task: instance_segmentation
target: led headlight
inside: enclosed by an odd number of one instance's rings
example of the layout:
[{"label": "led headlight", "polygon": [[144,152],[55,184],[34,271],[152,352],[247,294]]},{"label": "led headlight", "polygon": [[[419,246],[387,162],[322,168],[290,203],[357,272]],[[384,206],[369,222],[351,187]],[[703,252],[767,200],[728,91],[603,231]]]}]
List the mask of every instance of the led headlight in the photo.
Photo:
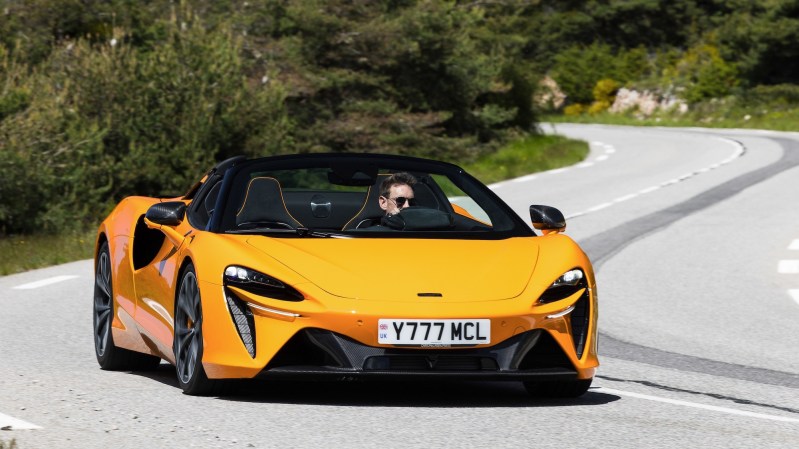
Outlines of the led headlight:
[{"label": "led headlight", "polygon": [[581,269],[577,268],[566,272],[553,282],[540,297],[538,302],[543,304],[552,302],[569,297],[581,289],[587,287],[584,273]]},{"label": "led headlight", "polygon": [[302,301],[304,298],[302,294],[290,286],[275,278],[248,268],[237,266],[229,266],[225,269],[224,276],[224,281],[225,285],[235,287],[259,295],[277,299],[292,301]]},{"label": "led headlight", "polygon": [[575,286],[581,283],[584,277],[584,272],[580,269],[574,269],[568,271],[562,275],[556,280],[553,283],[550,287],[551,288],[566,286]]}]

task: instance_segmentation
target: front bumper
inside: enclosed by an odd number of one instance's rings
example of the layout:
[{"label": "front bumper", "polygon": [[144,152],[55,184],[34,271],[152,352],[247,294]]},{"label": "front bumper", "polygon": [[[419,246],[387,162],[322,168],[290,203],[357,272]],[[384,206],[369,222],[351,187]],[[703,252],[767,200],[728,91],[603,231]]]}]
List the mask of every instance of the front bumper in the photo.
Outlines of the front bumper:
[{"label": "front bumper", "polygon": [[258,376],[268,378],[282,377],[301,378],[354,379],[385,379],[458,378],[478,380],[572,380],[578,378],[578,373],[550,335],[541,329],[526,332],[490,347],[448,350],[388,348],[367,346],[341,335],[323,329],[304,329],[295,335]]}]

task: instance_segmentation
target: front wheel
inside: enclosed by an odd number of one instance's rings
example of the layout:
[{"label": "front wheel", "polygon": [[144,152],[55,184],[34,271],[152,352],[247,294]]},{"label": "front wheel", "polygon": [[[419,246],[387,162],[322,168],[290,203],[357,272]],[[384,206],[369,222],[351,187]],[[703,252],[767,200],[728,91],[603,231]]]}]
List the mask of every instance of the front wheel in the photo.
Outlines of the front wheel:
[{"label": "front wheel", "polygon": [[587,379],[580,379],[569,381],[528,381],[524,382],[525,388],[530,395],[534,397],[545,398],[575,398],[583,395],[589,388],[592,382],[593,378]]},{"label": "front wheel", "polygon": [[105,370],[153,370],[159,365],[161,358],[154,356],[132,351],[118,347],[114,344],[112,332],[112,325],[114,314],[114,308],[112,274],[109,246],[106,241],[101,247],[96,260],[96,266],[93,309],[94,346],[97,360],[101,368]]},{"label": "front wheel", "polygon": [[190,264],[184,270],[179,286],[175,314],[173,351],[174,350],[178,383],[186,395],[207,395],[218,389],[219,381],[209,380],[202,365],[203,344],[202,327],[202,311],[199,288],[194,267]]}]

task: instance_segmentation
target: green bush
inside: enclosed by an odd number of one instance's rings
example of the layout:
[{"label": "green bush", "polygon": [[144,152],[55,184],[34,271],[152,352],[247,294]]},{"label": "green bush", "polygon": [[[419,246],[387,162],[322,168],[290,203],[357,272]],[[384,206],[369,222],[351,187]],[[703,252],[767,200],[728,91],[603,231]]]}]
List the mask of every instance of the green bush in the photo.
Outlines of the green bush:
[{"label": "green bush", "polygon": [[699,44],[689,49],[673,66],[665,70],[664,75],[668,83],[684,89],[683,98],[690,103],[696,103],[707,99],[724,97],[730,94],[733,88],[739,84],[736,68],[722,58],[717,47],[711,44]]},{"label": "green bush", "polygon": [[595,43],[588,46],[577,46],[569,48],[555,56],[555,61],[552,71],[552,76],[567,95],[570,102],[587,104],[594,100],[594,88],[601,79],[612,79],[623,85],[628,82],[647,76],[654,70],[648,58],[646,50],[642,47],[621,51],[614,50],[610,45]]},{"label": "green bush", "polygon": [[[0,231],[10,233],[40,230],[58,231],[84,228],[97,222],[115,201],[126,195],[181,194],[196,177],[216,161],[234,154],[269,154],[284,151],[283,144],[291,126],[283,106],[284,92],[277,83],[253,84],[247,82],[245,62],[240,58],[240,42],[228,32],[210,32],[197,25],[185,28],[173,23],[167,42],[147,51],[124,44],[98,45],[85,41],[63,42],[41,66],[26,69],[32,72],[20,87],[30,92],[29,105],[0,121],[0,168],[11,175],[0,181]],[[6,84],[12,75],[5,71]]]}]

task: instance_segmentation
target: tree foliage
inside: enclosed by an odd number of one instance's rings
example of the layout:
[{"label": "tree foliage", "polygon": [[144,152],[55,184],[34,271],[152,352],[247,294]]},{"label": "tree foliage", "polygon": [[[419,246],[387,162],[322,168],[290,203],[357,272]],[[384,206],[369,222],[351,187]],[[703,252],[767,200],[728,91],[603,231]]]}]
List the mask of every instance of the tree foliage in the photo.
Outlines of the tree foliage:
[{"label": "tree foliage", "polygon": [[0,79],[0,168],[12,175],[0,181],[0,231],[7,233],[40,229],[59,230],[95,223],[115,201],[129,194],[179,194],[211,163],[235,154],[266,155],[290,152],[358,151],[412,154],[467,162],[492,151],[510,136],[536,129],[532,98],[537,76],[518,63],[524,40],[516,31],[500,26],[520,20],[514,4],[488,5],[434,1],[268,0],[264,1],[76,0],[8,1],[0,23],[0,57],[4,63]]},{"label": "tree foliage", "polygon": [[692,103],[751,89],[750,103],[762,98],[791,99],[799,72],[799,0],[512,0],[497,2],[454,0],[125,0],[6,0],[0,12],[0,170],[0,234],[91,225],[120,197],[131,194],[180,193],[202,169],[232,154],[265,155],[289,152],[358,151],[412,154],[463,162],[489,154],[508,139],[536,130],[535,89],[543,74],[554,78],[568,97],[568,112],[604,110],[617,87],[635,85],[676,93]]}]

